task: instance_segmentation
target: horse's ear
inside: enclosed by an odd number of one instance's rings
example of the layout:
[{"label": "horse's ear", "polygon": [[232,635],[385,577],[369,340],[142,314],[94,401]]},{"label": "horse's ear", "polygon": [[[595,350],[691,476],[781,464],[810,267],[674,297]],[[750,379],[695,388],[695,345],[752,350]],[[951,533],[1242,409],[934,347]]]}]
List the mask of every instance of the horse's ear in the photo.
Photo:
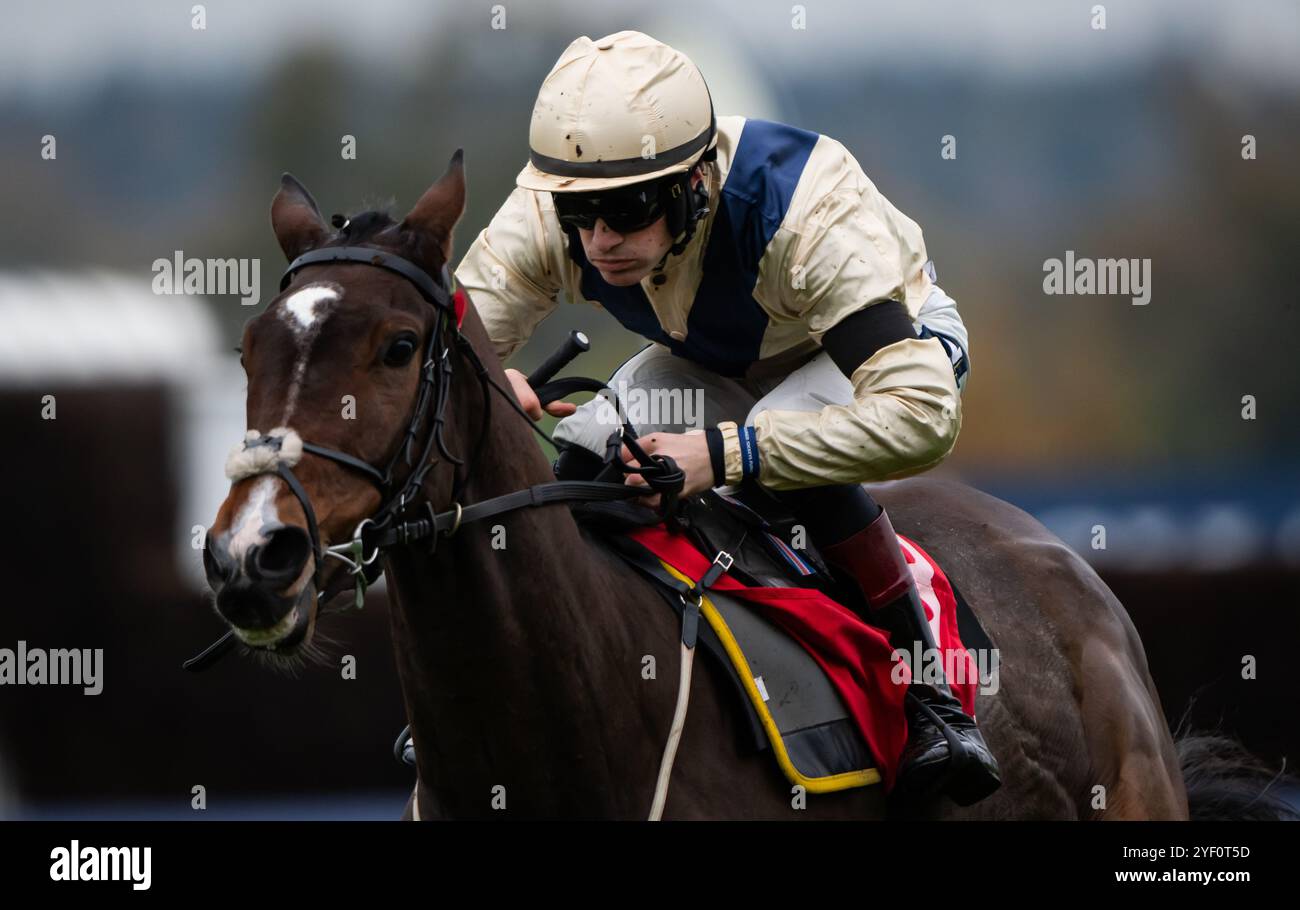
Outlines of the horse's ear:
[{"label": "horse's ear", "polygon": [[463,165],[463,149],[457,149],[451,159],[445,174],[426,191],[403,221],[401,228],[420,234],[438,248],[442,255],[442,263],[449,263],[452,252],[452,236],[454,228],[463,213],[465,205],[465,185]]},{"label": "horse's ear", "polygon": [[291,261],[303,253],[320,245],[330,233],[309,191],[287,171],[282,175],[280,188],[272,203],[271,215],[272,225],[280,246],[286,257]]}]

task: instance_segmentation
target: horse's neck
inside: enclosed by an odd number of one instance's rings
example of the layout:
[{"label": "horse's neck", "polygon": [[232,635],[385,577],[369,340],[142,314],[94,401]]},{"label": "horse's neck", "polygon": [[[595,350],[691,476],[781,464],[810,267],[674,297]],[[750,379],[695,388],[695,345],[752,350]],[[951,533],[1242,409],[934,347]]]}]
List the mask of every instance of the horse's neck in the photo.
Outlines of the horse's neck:
[{"label": "horse's neck", "polygon": [[[427,788],[471,791],[486,809],[491,786],[516,784],[531,791],[568,777],[574,753],[609,754],[620,744],[602,742],[611,734],[590,704],[599,698],[603,710],[619,711],[620,692],[631,692],[636,668],[629,668],[627,685],[604,685],[612,661],[611,648],[602,646],[626,619],[626,606],[610,595],[627,587],[613,563],[590,547],[564,504],[523,509],[462,527],[452,538],[440,540],[434,556],[415,549],[394,554],[389,564],[394,636],[399,668],[414,732],[421,780]],[[555,479],[527,424],[497,397],[491,409],[492,421],[483,453],[463,455],[473,468],[463,506]]]}]

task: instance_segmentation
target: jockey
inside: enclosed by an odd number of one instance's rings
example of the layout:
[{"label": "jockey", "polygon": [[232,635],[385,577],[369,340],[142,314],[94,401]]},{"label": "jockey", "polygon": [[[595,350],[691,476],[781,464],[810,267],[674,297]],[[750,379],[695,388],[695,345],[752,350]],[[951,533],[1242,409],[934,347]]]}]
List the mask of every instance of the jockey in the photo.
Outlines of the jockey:
[{"label": "jockey", "polygon": [[[887,631],[894,648],[938,647],[888,516],[860,484],[915,474],[935,465],[951,451],[960,427],[960,392],[969,366],[967,334],[954,302],[936,284],[919,227],[882,196],[842,144],[828,137],[774,122],[715,115],[703,76],[686,56],[638,31],[623,31],[598,40],[580,37],[565,50],[539,89],[529,132],[530,156],[510,196],[467,252],[455,273],[474,301],[499,356],[509,358],[558,304],[558,295],[597,304],[650,343],[614,372],[611,389],[664,389],[703,390],[703,412],[691,433],[682,414],[651,422],[632,421],[646,452],[670,455],[686,475],[683,497],[726,485],[755,482],[788,506],[830,563],[856,581],[869,608],[866,621]],[[999,787],[998,763],[947,684],[912,680],[906,700],[909,735],[894,790],[925,797],[941,791],[965,806]],[[556,466],[558,476],[591,476],[621,418],[605,397],[577,405],[555,401],[546,410],[562,417],[553,436],[566,446]],[[537,420],[542,409],[522,373],[506,370],[521,405]]]}]

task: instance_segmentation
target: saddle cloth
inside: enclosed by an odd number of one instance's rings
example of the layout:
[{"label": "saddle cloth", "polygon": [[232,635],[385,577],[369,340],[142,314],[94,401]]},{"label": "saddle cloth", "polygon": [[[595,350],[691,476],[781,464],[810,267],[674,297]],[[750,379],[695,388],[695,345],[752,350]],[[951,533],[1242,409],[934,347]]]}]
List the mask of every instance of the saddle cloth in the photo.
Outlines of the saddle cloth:
[{"label": "saddle cloth", "polygon": [[[720,662],[734,683],[747,723],[743,749],[769,749],[787,780],[817,794],[882,783],[888,792],[893,786],[908,732],[902,701],[910,678],[907,665],[896,662],[885,632],[867,624],[843,601],[863,609],[852,593],[841,590],[814,547],[802,540],[796,548],[789,516],[757,512],[763,502],[713,491],[683,504],[686,533],[673,533],[649,511],[628,503],[590,503],[573,506],[575,516],[624,558],[657,582],[666,600],[679,614],[683,605],[669,579],[692,583],[703,576],[719,550],[726,550],[735,561],[702,598],[700,644]],[[966,673],[951,688],[972,717],[978,678],[962,638],[987,647],[987,636],[936,562],[916,544],[900,535],[900,541],[940,647],[967,662]]]}]

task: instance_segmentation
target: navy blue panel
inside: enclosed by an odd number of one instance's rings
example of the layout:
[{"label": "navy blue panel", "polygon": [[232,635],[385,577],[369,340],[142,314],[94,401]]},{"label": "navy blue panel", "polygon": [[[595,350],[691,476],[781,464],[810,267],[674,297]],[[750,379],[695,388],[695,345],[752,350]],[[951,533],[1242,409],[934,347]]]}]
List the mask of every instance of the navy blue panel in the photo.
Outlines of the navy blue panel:
[{"label": "navy blue panel", "polygon": [[759,357],[762,339],[768,325],[768,316],[752,297],[762,256],[784,218],[818,134],[774,122],[751,119],[746,122],[720,198],[704,259],[702,280],[688,319],[687,347],[692,358],[714,366],[722,375],[739,376]]},{"label": "navy blue panel", "polygon": [[752,296],[763,254],[783,220],[818,134],[774,122],[747,119],[727,179],[722,189],[703,262],[703,276],[689,315],[686,342],[673,341],[662,329],[640,284],[626,289],[608,284],[587,260],[575,231],[569,234],[570,255],[581,268],[581,291],[588,300],[598,301],[626,328],[670,348],[674,354],[693,360],[722,375],[739,378],[758,357],[769,318]]},{"label": "navy blue panel", "polygon": [[731,245],[737,254],[736,263],[748,276],[748,288],[752,290],[757,278],[758,265],[768,244],[783,220],[810,154],[819,137],[816,133],[769,121],[750,119],[746,123],[723,190],[722,207],[731,237]]}]

